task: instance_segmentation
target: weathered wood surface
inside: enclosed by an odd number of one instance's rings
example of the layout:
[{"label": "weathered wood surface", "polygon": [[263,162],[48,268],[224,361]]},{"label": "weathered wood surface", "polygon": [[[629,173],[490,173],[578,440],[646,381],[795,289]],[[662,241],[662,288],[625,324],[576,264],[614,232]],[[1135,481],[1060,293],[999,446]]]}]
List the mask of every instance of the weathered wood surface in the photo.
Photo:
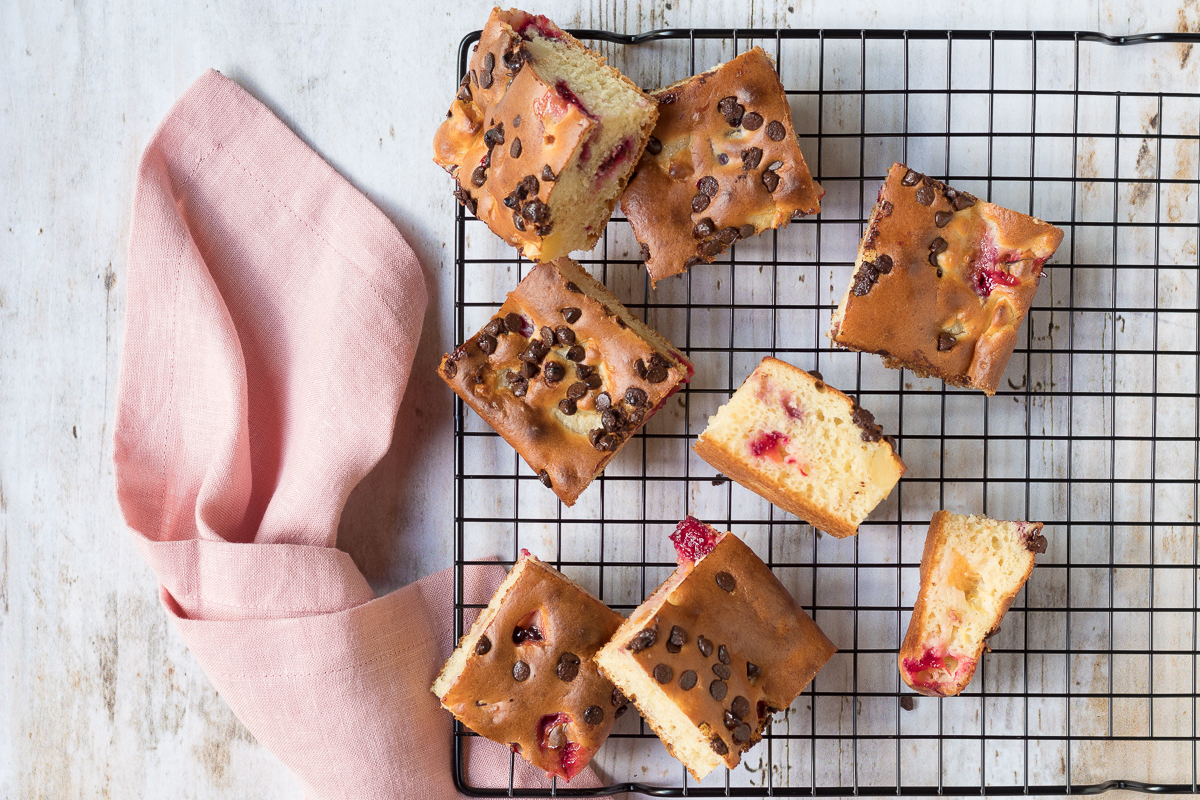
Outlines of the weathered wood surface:
[{"label": "weathered wood surface", "polygon": [[[340,540],[380,592],[402,585],[451,564],[452,405],[448,391],[430,376],[438,355],[453,346],[452,204],[445,176],[429,159],[429,143],[453,92],[457,41],[486,18],[489,2],[392,7],[355,0],[329,4],[110,3],[80,6],[13,1],[0,4],[0,376],[0,798],[180,797],[298,797],[299,789],[283,767],[250,737],[216,695],[157,605],[154,580],[119,521],[113,488],[111,430],[124,310],[125,254],[136,162],[145,143],[172,102],[205,68],[214,67],[242,83],[384,210],[414,246],[426,270],[431,296],[414,378],[397,422],[396,446],[350,498]],[[965,4],[895,3],[579,2],[537,7],[565,26],[634,32],[668,26],[1094,29],[1118,33],[1200,28],[1198,1]],[[614,775],[674,779],[676,766],[615,747],[601,764]],[[1195,74],[1200,54],[1168,47],[1139,74],[1168,81]],[[1193,558],[1193,528],[1140,542],[1161,558]],[[1145,770],[1119,747],[1075,764],[1076,778],[1104,777],[1106,756]],[[1159,605],[1193,605],[1191,577],[1176,586],[1156,585]],[[1063,752],[1031,754],[1034,777],[1061,775]],[[989,772],[1021,769],[1020,752],[986,753]],[[818,769],[847,772],[849,751],[835,746],[818,760]],[[822,710],[822,725],[849,730],[850,708]],[[1081,691],[1102,669],[1082,662],[1074,673]],[[1133,731],[1147,719],[1145,709],[1117,709]],[[1190,628],[1154,632],[1190,649]],[[860,764],[860,775],[888,775],[891,763]],[[1186,743],[1167,778],[1191,764]],[[1030,711],[1062,718],[1061,700]],[[1130,474],[1145,474],[1145,453],[1134,453]],[[1045,453],[1044,470],[1062,469],[1061,454]],[[1161,330],[1190,344],[1196,331]],[[936,712],[904,724],[937,726]],[[775,779],[807,783],[809,776],[775,773]],[[1139,592],[1136,575],[1116,591]],[[645,83],[661,76],[643,63]],[[989,721],[1013,709],[988,710]]]}]

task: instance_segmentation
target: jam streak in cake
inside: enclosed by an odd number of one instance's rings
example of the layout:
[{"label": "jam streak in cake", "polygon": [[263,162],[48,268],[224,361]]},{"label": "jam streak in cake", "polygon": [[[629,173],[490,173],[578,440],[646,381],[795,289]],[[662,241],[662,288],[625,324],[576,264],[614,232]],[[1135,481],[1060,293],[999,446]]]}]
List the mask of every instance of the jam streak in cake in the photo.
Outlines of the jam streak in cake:
[{"label": "jam streak in cake", "polygon": [[980,249],[975,255],[969,268],[971,273],[970,281],[973,289],[982,298],[988,298],[997,286],[1015,287],[1022,282],[1017,276],[997,268],[999,263],[1010,264],[1024,260],[1016,253],[1009,253],[1001,260],[996,242],[987,237],[982,243]]},{"label": "jam streak in cake", "polygon": [[619,166],[628,159],[633,149],[633,139],[627,138],[622,141],[598,167],[595,175],[597,184],[608,179]]},{"label": "jam streak in cake", "polygon": [[534,29],[538,35],[552,39],[562,39],[563,33],[545,15],[528,15],[526,19],[514,28],[526,41],[532,39],[530,28]]},{"label": "jam streak in cake", "polygon": [[796,467],[804,477],[808,477],[808,471],[795,456],[789,455],[785,447],[791,439],[780,431],[772,431],[763,433],[749,443],[750,452],[753,456],[761,458],[766,457],[778,463],[784,463]]},{"label": "jam streak in cake", "polygon": [[[904,659],[904,667],[912,679],[911,683],[914,688],[925,689],[940,695],[944,693],[946,686],[953,684],[955,676],[965,669],[972,669],[974,662],[969,658],[953,659],[949,654],[939,655],[932,648],[927,648],[919,660],[908,658]],[[947,664],[947,660],[954,660],[953,666]],[[939,679],[938,674],[938,672],[945,676]]]},{"label": "jam streak in cake", "polygon": [[721,537],[709,526],[690,515],[678,524],[675,530],[669,537],[674,545],[677,553],[677,559],[681,564],[687,562],[697,562],[710,553]]},{"label": "jam streak in cake", "polygon": [[569,715],[560,712],[542,717],[538,724],[538,740],[539,748],[544,754],[547,750],[557,752],[561,771],[553,771],[568,780],[573,778],[587,761],[580,745],[567,739],[566,728],[572,721]]}]

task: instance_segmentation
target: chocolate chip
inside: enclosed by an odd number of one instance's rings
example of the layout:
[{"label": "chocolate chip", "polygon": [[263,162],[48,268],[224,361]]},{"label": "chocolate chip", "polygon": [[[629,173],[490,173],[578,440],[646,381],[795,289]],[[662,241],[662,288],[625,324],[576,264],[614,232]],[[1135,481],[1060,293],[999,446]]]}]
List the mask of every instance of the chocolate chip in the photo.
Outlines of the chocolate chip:
[{"label": "chocolate chip", "polygon": [[925,206],[931,206],[936,196],[932,187],[927,184],[923,184],[916,192],[916,200],[921,204]]},{"label": "chocolate chip", "polygon": [[524,318],[520,315],[514,312],[506,314],[505,321],[507,329],[511,332],[520,334],[524,327]]},{"label": "chocolate chip", "polygon": [[472,101],[472,93],[468,84],[464,83],[460,88],[456,96],[458,100],[464,103]]},{"label": "chocolate chip", "polygon": [[812,376],[818,381],[823,381],[823,377],[822,373],[817,370],[809,370],[808,373]]},{"label": "chocolate chip", "polygon": [[474,652],[478,656],[486,655],[491,650],[492,644],[490,640],[486,635],[482,635],[477,641]]},{"label": "chocolate chip", "polygon": [[746,130],[753,131],[759,129],[763,123],[763,117],[759,114],[755,112],[749,112],[742,117],[741,124]]},{"label": "chocolate chip", "polygon": [[879,256],[875,262],[876,271],[881,274],[889,274],[893,268],[893,261],[891,257],[885,254]]},{"label": "chocolate chip", "polygon": [[568,281],[566,285],[566,288],[569,292],[582,294],[582,290],[573,282]]},{"label": "chocolate chip", "polygon": [[538,199],[534,199],[524,204],[521,209],[521,215],[528,220],[537,223],[548,221],[550,212],[548,204]]},{"label": "chocolate chip", "polygon": [[945,227],[953,218],[953,212],[940,211],[935,213],[934,217],[935,221],[935,225],[939,228]]},{"label": "chocolate chip", "polygon": [[723,701],[723,700],[727,694],[728,688],[726,683],[718,679],[714,679],[710,684],[709,690],[712,697],[718,701]]},{"label": "chocolate chip", "polygon": [[880,217],[885,217],[890,216],[894,209],[893,203],[885,200],[880,203]]},{"label": "chocolate chip", "polygon": [[747,676],[751,683],[753,684],[761,674],[761,669],[759,666],[748,661],[747,664]]},{"label": "chocolate chip", "polygon": [[[623,426],[624,421],[623,417],[618,410],[610,408],[602,412],[601,419],[602,427],[608,432],[612,433],[620,431]],[[596,376],[598,380],[600,376]]]},{"label": "chocolate chip", "polygon": [[953,348],[957,342],[956,337],[947,332],[944,331],[939,333],[937,340],[937,347],[938,351],[947,351]]},{"label": "chocolate chip", "polygon": [[686,670],[681,675],[679,681],[679,687],[685,691],[691,690],[697,684],[697,674],[692,670]]},{"label": "chocolate chip", "polygon": [[552,481],[548,473],[545,469],[541,469],[538,474],[539,481],[547,488],[552,488]]},{"label": "chocolate chip", "polygon": [[517,211],[512,212],[512,219],[514,227],[518,232],[525,232],[527,228],[525,221]]},{"label": "chocolate chip", "polygon": [[497,317],[489,321],[483,328],[484,332],[492,336],[499,336],[507,333],[507,327],[503,318]]},{"label": "chocolate chip", "polygon": [[735,728],[733,732],[733,738],[735,743],[742,744],[750,740],[751,734],[751,729],[748,724],[742,723]]},{"label": "chocolate chip", "polygon": [[723,590],[731,594],[736,587],[736,582],[733,576],[729,573],[724,571],[716,572],[715,579],[718,586]]},{"label": "chocolate chip", "polygon": [[855,405],[852,415],[852,422],[861,429],[861,440],[868,442],[878,442],[882,437],[882,429],[876,424],[872,413],[860,406]]},{"label": "chocolate chip", "polygon": [[546,182],[553,182],[557,180],[557,177],[549,165],[544,165],[541,174],[541,179]]},{"label": "chocolate chip", "polygon": [[542,361],[550,349],[540,340],[536,339],[532,339],[527,347],[517,357],[522,361],[538,364]]},{"label": "chocolate chip", "polygon": [[576,341],[576,335],[572,329],[565,325],[561,325],[554,329],[556,338],[559,343],[567,346],[574,345]]},{"label": "chocolate chip", "polygon": [[703,263],[699,257],[693,256],[687,259],[684,264],[684,268],[685,270],[697,265],[698,264]]},{"label": "chocolate chip", "polygon": [[975,199],[972,197],[963,193],[959,193],[953,200],[954,207],[956,211],[961,211],[967,208],[973,207],[975,204]]},{"label": "chocolate chip", "polygon": [[649,364],[652,366],[660,366],[666,368],[670,366],[669,362],[658,352],[652,352],[649,359]]},{"label": "chocolate chip", "polygon": [[452,360],[448,359],[443,363],[443,371],[446,377],[453,378],[457,375],[458,367],[456,363]]},{"label": "chocolate chip", "polygon": [[583,717],[585,722],[590,725],[598,725],[603,721],[604,713],[602,709],[596,705],[591,705],[585,711]]},{"label": "chocolate chip", "polygon": [[912,711],[915,707],[914,698],[910,695],[905,695],[900,698],[900,704],[901,708],[907,711]]},{"label": "chocolate chip", "polygon": [[727,647],[721,644],[718,648],[718,659],[722,664],[727,665],[731,664],[731,659]]},{"label": "chocolate chip", "polygon": [[585,380],[592,375],[594,369],[591,367],[581,363],[576,363],[575,367],[577,376],[581,380]]},{"label": "chocolate chip", "polygon": [[498,145],[504,143],[504,139],[503,122],[496,125],[485,133],[484,138],[484,142],[489,150]]},{"label": "chocolate chip", "polygon": [[483,61],[483,69],[489,72],[493,71],[495,66],[495,55],[491,52],[486,52]]},{"label": "chocolate chip", "polygon": [[614,708],[620,708],[628,704],[628,700],[621,690],[615,686],[611,694],[611,703]]},{"label": "chocolate chip", "polygon": [[852,291],[855,296],[863,296],[867,295],[878,279],[878,272],[873,262],[864,262],[855,275],[852,287]]},{"label": "chocolate chip", "polygon": [[936,237],[931,243],[929,247],[930,252],[934,254],[939,254],[945,251],[948,247],[946,240],[941,237]]},{"label": "chocolate chip", "polygon": [[702,635],[697,637],[697,645],[700,652],[706,658],[711,656],[713,651],[713,643]]},{"label": "chocolate chip", "polygon": [[673,671],[668,665],[659,663],[661,664],[656,665],[653,671],[653,675],[656,681],[661,684],[669,683],[673,677]]},{"label": "chocolate chip", "polygon": [[713,176],[704,176],[699,180],[697,185],[700,192],[710,197],[715,197],[719,189],[719,183]]},{"label": "chocolate chip", "polygon": [[619,719],[628,709],[628,705],[627,703],[617,708],[614,714],[614,719]]},{"label": "chocolate chip", "polygon": [[510,148],[510,156],[515,159],[521,158],[522,150],[522,144],[519,137],[514,139]]},{"label": "chocolate chip", "polygon": [[731,227],[726,227],[716,233],[716,240],[722,244],[727,246],[731,244],[739,238],[738,229]]},{"label": "chocolate chip", "polygon": [[719,100],[717,107],[718,113],[724,116],[729,116],[734,110],[738,104],[737,96],[729,96]]},{"label": "chocolate chip", "polygon": [[515,680],[519,682],[523,682],[529,678],[531,673],[530,667],[526,662],[519,660],[514,665],[512,671],[512,675]]},{"label": "chocolate chip", "polygon": [[478,166],[472,171],[471,178],[472,184],[476,187],[482,187],[487,179],[487,172],[486,168],[482,166]]},{"label": "chocolate chip", "polygon": [[646,262],[650,259],[651,255],[649,246],[645,243],[640,243],[639,251],[642,262]]},{"label": "chocolate chip", "polygon": [[[937,267],[936,276],[939,279],[943,277],[943,271],[941,267]],[[931,262],[935,261],[936,256],[931,255],[930,259]]]},{"label": "chocolate chip", "polygon": [[717,157],[719,165],[724,165],[728,164],[729,160],[729,156],[725,153],[719,153]]},{"label": "chocolate chip", "polygon": [[497,340],[494,336],[484,333],[477,337],[477,344],[480,350],[486,355],[490,355],[495,352],[497,344]]},{"label": "chocolate chip", "polygon": [[657,638],[657,624],[642,630],[632,638],[627,646],[628,650],[633,653],[638,653],[654,645]]},{"label": "chocolate chip", "polygon": [[744,239],[755,235],[756,230],[753,224],[744,224],[739,230],[740,237]]},{"label": "chocolate chip", "polygon": [[577,677],[581,661],[577,655],[569,652],[564,652],[560,657],[556,670],[557,677],[564,682],[570,683]]},{"label": "chocolate chip", "polygon": [[702,193],[697,193],[693,198],[691,202],[692,211],[695,213],[701,213],[709,206],[711,201],[709,197]]},{"label": "chocolate chip", "polygon": [[732,730],[741,724],[739,719],[733,715],[732,711],[725,710],[723,714],[723,724],[727,730]]},{"label": "chocolate chip", "polygon": [[712,671],[717,677],[723,680],[727,680],[731,677],[731,672],[728,666],[724,664],[718,663],[712,665]]},{"label": "chocolate chip", "polygon": [[602,381],[600,375],[593,372],[584,378],[584,382],[589,389],[597,389],[601,387]]},{"label": "chocolate chip", "polygon": [[652,155],[656,155],[660,153],[662,149],[662,142],[655,137],[652,136],[647,140],[646,151]]},{"label": "chocolate chip", "polygon": [[634,364],[634,368],[635,372],[640,378],[645,379],[647,375],[647,368],[643,359],[637,359]]},{"label": "chocolate chip", "polygon": [[568,387],[567,392],[567,399],[574,401],[578,401],[587,395],[588,389],[587,385],[581,382],[575,382]]},{"label": "chocolate chip", "polygon": [[569,398],[565,398],[558,403],[559,410],[566,416],[573,416],[577,411],[577,404],[575,400]]},{"label": "chocolate chip", "polygon": [[750,712],[750,704],[748,699],[744,696],[738,695],[733,700],[730,707],[733,714],[739,719],[744,719]]},{"label": "chocolate chip", "polygon": [[566,376],[566,371],[562,364],[552,361],[545,366],[545,379],[548,384],[555,384],[561,381]]},{"label": "chocolate chip", "polygon": [[581,309],[577,307],[565,307],[559,310],[567,323],[573,324],[581,317]]},{"label": "chocolate chip", "polygon": [[667,375],[667,370],[663,367],[657,365],[648,369],[645,378],[649,383],[656,384],[660,383],[666,379]]},{"label": "chocolate chip", "polygon": [[620,437],[614,433],[603,433],[598,438],[594,445],[595,449],[601,452],[612,452],[618,449],[621,443]]},{"label": "chocolate chip", "polygon": [[1028,550],[1036,554],[1044,554],[1048,548],[1048,540],[1043,534],[1037,534],[1027,539],[1025,545]]},{"label": "chocolate chip", "polygon": [[769,193],[773,193],[778,188],[779,180],[779,175],[772,170],[768,169],[763,171],[761,178],[763,184]]},{"label": "chocolate chip", "polygon": [[710,740],[710,748],[717,754],[723,756],[729,752],[728,747],[724,741],[718,736],[714,735]]},{"label": "chocolate chip", "polygon": [[521,115],[517,114],[514,118],[512,122],[512,127],[515,129],[520,127],[521,121]]},{"label": "chocolate chip", "polygon": [[914,186],[918,183],[923,176],[913,170],[909,169],[902,180],[902,184],[909,187]]},{"label": "chocolate chip", "polygon": [[760,164],[763,153],[761,149],[756,147],[751,147],[741,152],[741,158],[743,165],[743,170],[752,170],[757,168]]},{"label": "chocolate chip", "polygon": [[541,370],[537,364],[526,361],[521,363],[521,376],[527,379],[531,379],[537,376]]},{"label": "chocolate chip", "polygon": [[468,74],[468,79],[472,82],[478,85],[478,81],[476,71],[472,69]]},{"label": "chocolate chip", "polygon": [[557,337],[553,329],[548,326],[542,326],[540,330],[543,343],[548,347],[553,348],[557,343]]},{"label": "chocolate chip", "polygon": [[483,89],[488,89],[493,85],[494,79],[491,71],[484,71],[479,73],[478,78],[478,84]]},{"label": "chocolate chip", "polygon": [[706,217],[700,220],[694,227],[693,232],[693,236],[700,239],[706,238],[715,232],[715,224],[711,218]]},{"label": "chocolate chip", "polygon": [[678,648],[682,647],[686,642],[687,638],[686,631],[681,627],[675,624],[671,629],[668,642]]},{"label": "chocolate chip", "polygon": [[580,345],[572,345],[565,354],[567,359],[573,362],[580,362],[585,358],[586,354],[585,348]]},{"label": "chocolate chip", "polygon": [[629,387],[625,394],[625,402],[636,407],[641,407],[646,404],[648,397],[645,391],[636,387]]},{"label": "chocolate chip", "polygon": [[454,197],[475,216],[477,216],[477,200],[470,195],[460,184],[456,183],[453,193]]}]

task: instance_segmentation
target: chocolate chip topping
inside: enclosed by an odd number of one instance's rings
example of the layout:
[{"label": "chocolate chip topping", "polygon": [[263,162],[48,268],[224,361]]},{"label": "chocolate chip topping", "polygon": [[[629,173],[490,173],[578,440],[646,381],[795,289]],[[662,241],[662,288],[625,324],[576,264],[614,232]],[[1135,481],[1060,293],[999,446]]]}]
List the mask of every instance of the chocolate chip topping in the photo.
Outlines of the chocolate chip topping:
[{"label": "chocolate chip topping", "polygon": [[719,679],[715,679],[710,683],[709,692],[712,697],[719,702],[723,700],[727,694],[728,688],[726,683]]},{"label": "chocolate chip topping", "polygon": [[557,343],[557,337],[553,329],[548,326],[543,326],[540,330],[543,343],[548,347],[553,348]]},{"label": "chocolate chip topping", "polygon": [[602,426],[606,432],[612,433],[620,431],[622,429],[624,421],[623,417],[618,410],[610,408],[603,411],[601,416]]},{"label": "chocolate chip topping", "polygon": [[468,83],[465,83],[461,85],[456,97],[460,101],[464,103],[470,102],[472,99],[472,93]]},{"label": "chocolate chip topping", "polygon": [[738,102],[736,97],[730,96],[721,100],[718,104],[718,112],[725,118],[727,123],[732,127],[736,127],[742,123],[745,112],[744,106]]},{"label": "chocolate chip topping", "polygon": [[1048,548],[1048,542],[1046,537],[1040,533],[1026,538],[1025,545],[1028,550],[1036,554],[1044,554]]},{"label": "chocolate chip topping", "polygon": [[763,123],[763,117],[756,112],[748,112],[742,117],[741,124],[746,130],[753,131],[759,129]]},{"label": "chocolate chip topping", "polygon": [[710,740],[710,746],[715,753],[722,756],[726,755],[729,752],[726,743],[718,736],[714,735]]},{"label": "chocolate chip topping", "polygon": [[523,378],[530,379],[535,378],[540,371],[539,365],[527,361],[521,363],[521,374]]},{"label": "chocolate chip topping", "polygon": [[[681,627],[675,624],[671,629],[668,641],[670,645],[680,648],[686,643],[687,639],[686,631]],[[674,652],[678,652],[677,648]]]},{"label": "chocolate chip topping", "polygon": [[878,280],[878,271],[874,262],[864,261],[860,268],[855,274],[852,286],[852,291],[855,296],[864,296],[868,294]]},{"label": "chocolate chip topping", "polygon": [[597,705],[591,705],[585,711],[583,717],[585,722],[590,725],[598,725],[604,720],[604,711]]},{"label": "chocolate chip topping", "polygon": [[747,664],[747,676],[752,684],[761,676],[761,668],[757,665],[748,661]]},{"label": "chocolate chip topping", "polygon": [[541,180],[547,182],[554,182],[558,179],[549,165],[544,165],[541,174]]},{"label": "chocolate chip topping", "polygon": [[953,200],[953,204],[956,211],[961,211],[967,208],[973,207],[975,204],[975,199],[972,197],[963,193],[958,193],[956,197]]},{"label": "chocolate chip topping", "polygon": [[611,703],[614,708],[619,708],[624,706],[628,703],[628,699],[619,688],[614,687],[614,688],[611,694]]},{"label": "chocolate chip topping", "polygon": [[577,677],[581,661],[577,655],[569,652],[564,652],[560,657],[556,670],[557,677],[564,682],[570,683]]},{"label": "chocolate chip topping", "polygon": [[852,422],[861,429],[861,440],[868,442],[878,442],[882,437],[881,427],[876,424],[872,413],[856,404],[852,414]]},{"label": "chocolate chip topping", "polygon": [[578,362],[582,361],[586,354],[585,349],[580,345],[573,345],[566,351],[566,358],[573,362]]},{"label": "chocolate chip topping", "polygon": [[774,141],[782,141],[786,135],[786,128],[780,121],[771,121],[767,126],[766,132],[768,137]]},{"label": "chocolate chip topping", "polygon": [[650,259],[651,255],[650,249],[647,243],[639,243],[639,253],[642,261],[646,262]]},{"label": "chocolate chip topping", "polygon": [[743,165],[743,170],[751,170],[755,169],[759,166],[763,154],[761,149],[756,147],[751,147],[741,152],[741,158]]},{"label": "chocolate chip topping", "polygon": [[630,387],[625,394],[625,402],[635,407],[642,407],[647,403],[648,397],[645,391],[636,387]]},{"label": "chocolate chip topping", "polygon": [[513,129],[519,128],[521,123],[521,114],[516,114],[512,122]]},{"label": "chocolate chip topping", "polygon": [[751,729],[749,725],[745,723],[737,725],[733,732],[733,738],[735,743],[740,744],[746,743],[751,738]]},{"label": "chocolate chip topping", "polygon": [[710,239],[699,244],[697,248],[698,252],[707,257],[715,257],[725,250],[725,245],[715,239]]},{"label": "chocolate chip topping", "polygon": [[611,452],[616,450],[620,445],[621,441],[619,436],[614,433],[605,433],[602,429],[598,429],[592,432],[599,434],[593,445],[595,449],[601,452]]},{"label": "chocolate chip topping", "polygon": [[725,153],[719,153],[717,157],[719,164],[724,165],[728,164],[729,156]]},{"label": "chocolate chip topping", "polygon": [[486,132],[484,136],[484,143],[489,150],[498,145],[504,143],[504,137],[503,122],[497,124]]},{"label": "chocolate chip topping", "polygon": [[665,684],[670,682],[673,677],[673,671],[668,665],[660,663],[661,664],[656,665],[653,671],[653,675],[656,681],[660,684]]},{"label": "chocolate chip topping", "polygon": [[922,184],[917,190],[915,195],[917,202],[925,206],[931,206],[935,199],[936,195],[932,187],[927,184]]},{"label": "chocolate chip topping", "polygon": [[729,710],[725,710],[723,714],[723,724],[727,730],[732,730],[740,724],[740,720]]},{"label": "chocolate chip topping", "polygon": [[566,394],[568,399],[572,401],[578,401],[587,395],[588,389],[587,385],[582,382],[574,382],[568,388]]},{"label": "chocolate chip topping", "polygon": [[568,281],[566,285],[567,290],[573,293],[577,293],[582,294],[582,291],[574,282]]},{"label": "chocolate chip topping", "polygon": [[894,209],[893,204],[889,201],[885,200],[880,203],[880,208],[879,217],[886,217],[891,215]]},{"label": "chocolate chip topping", "polygon": [[591,372],[582,380],[589,389],[597,389],[601,387],[602,383],[601,377],[596,372]]},{"label": "chocolate chip topping", "polygon": [[702,635],[697,637],[697,645],[700,652],[706,658],[711,656],[713,651],[713,646],[712,642]]},{"label": "chocolate chip topping", "polygon": [[706,217],[702,219],[694,226],[693,233],[694,237],[702,239],[712,235],[715,231],[715,224],[711,218]]},{"label": "chocolate chip topping", "polygon": [[507,327],[503,318],[497,317],[489,321],[483,328],[484,332],[492,336],[499,336],[507,333]]},{"label": "chocolate chip topping", "polygon": [[728,666],[724,664],[718,663],[712,665],[712,671],[717,677],[723,680],[727,680],[731,677],[731,672]]},{"label": "chocolate chip topping", "polygon": [[891,257],[885,254],[881,255],[880,254],[875,262],[876,271],[881,274],[889,274],[893,268],[893,261]]},{"label": "chocolate chip topping", "polygon": [[730,245],[740,237],[737,229],[732,227],[727,227],[717,232],[716,237],[717,241],[724,245]]},{"label": "chocolate chip topping", "polygon": [[679,681],[679,687],[685,691],[688,691],[695,687],[697,680],[697,674],[692,670],[686,670],[681,675]]},{"label": "chocolate chip topping", "polygon": [[593,368],[581,363],[576,363],[576,371],[577,375],[580,380],[586,380],[594,372]]},{"label": "chocolate chip topping", "polygon": [[910,168],[902,179],[902,185],[909,187],[914,186],[918,183],[923,176]]},{"label": "chocolate chip topping", "polygon": [[657,365],[648,368],[645,378],[649,383],[656,384],[660,383],[666,379],[667,375],[667,371],[664,367]]},{"label": "chocolate chip topping", "polygon": [[901,697],[899,702],[902,709],[909,711],[913,711],[915,707],[914,698],[910,695],[906,695]]},{"label": "chocolate chip topping", "polygon": [[722,664],[727,665],[731,664],[731,658],[726,646],[722,644],[718,648],[718,659]]},{"label": "chocolate chip topping", "polygon": [[486,655],[491,650],[492,644],[490,640],[486,635],[482,635],[477,641],[474,651],[475,655],[479,656]]},{"label": "chocolate chip topping", "polygon": [[642,630],[631,639],[627,647],[630,652],[637,653],[654,645],[657,638],[657,624]]},{"label": "chocolate chip topping", "polygon": [[514,139],[510,147],[510,156],[515,159],[521,158],[522,150],[522,144],[519,137]]},{"label": "chocolate chip topping", "polygon": [[565,307],[559,310],[567,323],[573,324],[581,317],[581,309],[577,307]]},{"label": "chocolate chip topping", "polygon": [[691,205],[693,213],[702,213],[710,204],[711,200],[706,194],[699,192],[692,198]]},{"label": "chocolate chip topping", "polygon": [[779,180],[779,175],[770,169],[768,169],[763,171],[761,178],[763,184],[769,193],[773,193],[778,188]]},{"label": "chocolate chip topping", "polygon": [[715,574],[715,581],[720,588],[728,593],[732,593],[736,587],[736,582],[733,576],[729,572],[721,571]]},{"label": "chocolate chip topping", "polygon": [[602,392],[594,399],[594,405],[597,411],[604,411],[610,408],[611,404],[612,404],[611,397],[607,392]]},{"label": "chocolate chip topping", "polygon": [[577,405],[576,401],[570,398],[565,398],[558,403],[558,409],[566,416],[573,416],[577,411]]},{"label": "chocolate chip topping", "polygon": [[719,188],[719,183],[713,176],[704,176],[699,180],[697,184],[699,191],[711,198],[717,195]]},{"label": "chocolate chip topping", "polygon": [[548,488],[552,488],[552,481],[548,473],[545,469],[541,469],[538,474],[539,481]]},{"label": "chocolate chip topping", "polygon": [[492,72],[489,69],[488,71],[479,72],[478,79],[479,86],[485,90],[492,87],[494,80]]},{"label": "chocolate chip topping", "polygon": [[939,254],[945,251],[948,247],[946,240],[939,236],[932,241],[929,247],[930,252],[934,254]]},{"label": "chocolate chip topping", "polygon": [[511,312],[505,316],[506,327],[510,332],[520,334],[524,325],[524,320],[522,316],[514,312]]},{"label": "chocolate chip topping", "polygon": [[745,696],[737,695],[732,702],[730,709],[734,716],[740,720],[744,719],[750,712],[750,702]]},{"label": "chocolate chip topping", "polygon": [[516,210],[512,214],[512,220],[514,228],[520,232],[525,232],[527,228],[524,218]]},{"label": "chocolate chip topping", "polygon": [[660,153],[662,149],[662,142],[655,137],[652,136],[647,140],[646,151],[652,155],[656,155]]},{"label": "chocolate chip topping", "polygon": [[495,66],[495,55],[491,52],[486,52],[483,61],[483,69],[488,72],[493,71]]},{"label": "chocolate chip topping", "polygon": [[512,669],[512,675],[515,680],[522,683],[530,677],[531,671],[529,666],[525,661],[518,660],[514,665]]},{"label": "chocolate chip topping", "polygon": [[497,340],[494,336],[484,333],[477,337],[477,344],[480,350],[486,355],[490,355],[495,352],[497,344]]},{"label": "chocolate chip topping", "polygon": [[487,177],[487,170],[484,166],[480,165],[473,170],[471,176],[471,182],[476,187],[482,187],[486,181]]},{"label": "chocolate chip topping", "polygon": [[470,195],[461,185],[456,182],[455,188],[453,192],[454,197],[475,216],[477,216],[477,200]]},{"label": "chocolate chip topping", "polygon": [[739,234],[741,238],[748,238],[756,234],[755,226],[749,223],[742,226],[739,230]]},{"label": "chocolate chip topping", "polygon": [[561,381],[566,376],[566,371],[562,364],[556,361],[552,361],[545,366],[545,379],[548,384],[555,384]]},{"label": "chocolate chip topping", "polygon": [[957,341],[956,337],[949,333],[942,330],[937,337],[937,347],[938,351],[948,351],[954,347]]},{"label": "chocolate chip topping", "polygon": [[935,212],[934,219],[936,227],[941,228],[945,227],[953,218],[953,213],[946,211]]},{"label": "chocolate chip topping", "polygon": [[549,351],[549,347],[539,339],[531,339],[528,346],[517,356],[522,361],[536,364],[540,364]]},{"label": "chocolate chip topping", "polygon": [[738,104],[737,98],[734,96],[728,96],[719,100],[717,107],[718,112],[723,116],[728,116]]},{"label": "chocolate chip topping", "polygon": [[443,365],[443,371],[446,377],[453,378],[457,375],[458,369],[456,362],[450,359],[446,359]]}]

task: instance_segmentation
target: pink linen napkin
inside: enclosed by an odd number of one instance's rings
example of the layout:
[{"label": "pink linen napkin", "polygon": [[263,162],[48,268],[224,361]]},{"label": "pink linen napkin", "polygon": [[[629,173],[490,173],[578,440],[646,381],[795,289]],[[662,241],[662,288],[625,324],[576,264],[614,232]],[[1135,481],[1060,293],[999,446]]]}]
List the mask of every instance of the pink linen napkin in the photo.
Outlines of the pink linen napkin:
[{"label": "pink linen napkin", "polygon": [[[118,498],[126,524],[159,579],[161,601],[208,677],[247,728],[294,772],[310,798],[437,798],[457,796],[452,779],[450,719],[427,689],[452,648],[454,597],[449,569],[378,599],[347,554],[335,548],[338,521],[349,492],[387,451],[422,326],[427,297],[421,269],[408,245],[388,219],[239,85],[210,70],[177,101],[146,148],[138,173],[129,252],[127,318],[114,439]],[[508,787],[510,755],[503,746],[473,737],[467,745],[472,783]],[[497,566],[467,573],[466,602],[484,603],[504,573]],[[517,758],[516,786],[548,786],[546,778]],[[571,785],[598,785],[594,774],[585,774]]]}]

